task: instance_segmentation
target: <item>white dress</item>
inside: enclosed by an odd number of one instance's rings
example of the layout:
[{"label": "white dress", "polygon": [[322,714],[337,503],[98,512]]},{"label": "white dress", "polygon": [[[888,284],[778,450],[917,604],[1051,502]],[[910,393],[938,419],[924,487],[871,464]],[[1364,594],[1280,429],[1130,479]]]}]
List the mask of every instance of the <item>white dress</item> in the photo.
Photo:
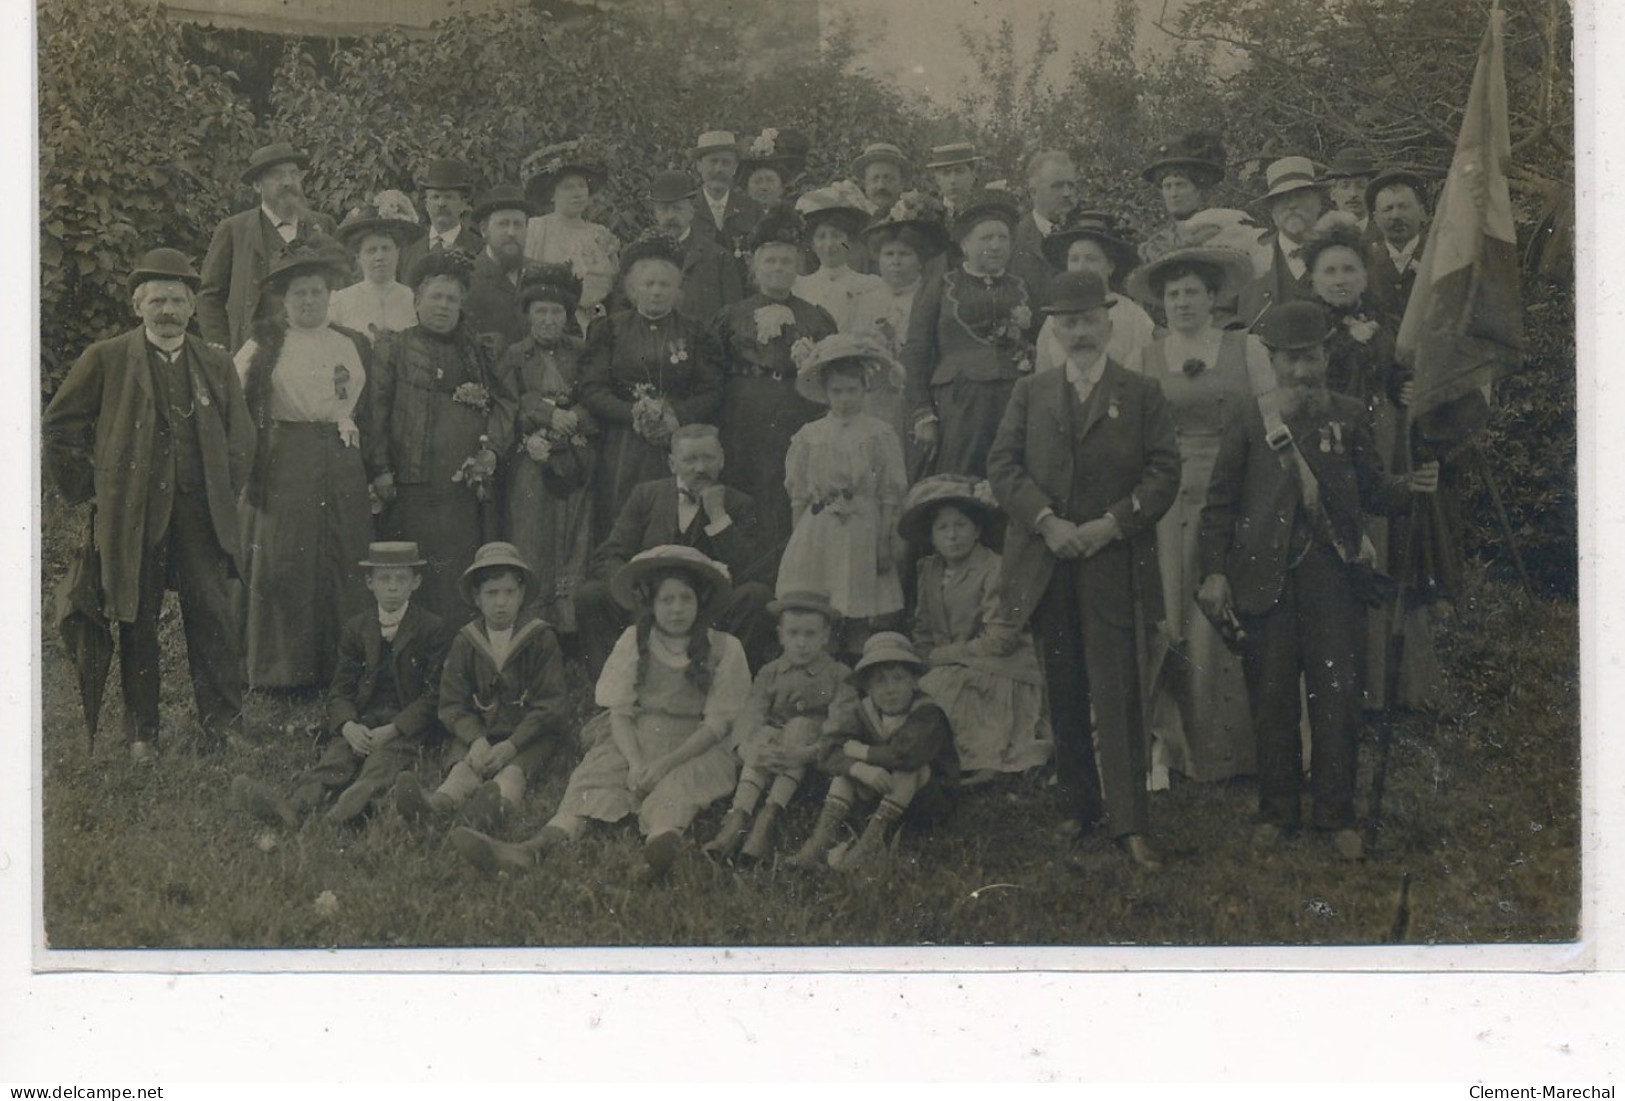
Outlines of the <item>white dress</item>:
[{"label": "white dress", "polygon": [[791,289],[792,294],[827,310],[836,322],[838,332],[852,332],[856,321],[856,308],[859,297],[886,285],[879,276],[857,272],[848,267],[837,269],[820,268],[815,272],[797,277]]},{"label": "white dress", "polygon": [[[883,281],[859,295],[855,301],[852,333],[877,335],[895,358],[899,357],[907,335],[913,305],[923,284],[923,278],[901,290],[894,290]],[[901,440],[906,440],[912,427],[903,394],[884,388],[876,388],[867,393],[865,411],[891,425]]]},{"label": "white dress", "polygon": [[379,332],[403,332],[417,323],[413,294],[410,288],[398,282],[392,282],[382,288],[364,280],[333,293],[330,299],[328,322],[354,330],[374,342]]},{"label": "white dress", "polygon": [[524,250],[525,259],[531,263],[567,264],[584,281],[579,313],[584,318],[594,316],[597,306],[609,296],[618,270],[620,243],[605,226],[583,220],[568,221],[553,212],[529,220]]}]

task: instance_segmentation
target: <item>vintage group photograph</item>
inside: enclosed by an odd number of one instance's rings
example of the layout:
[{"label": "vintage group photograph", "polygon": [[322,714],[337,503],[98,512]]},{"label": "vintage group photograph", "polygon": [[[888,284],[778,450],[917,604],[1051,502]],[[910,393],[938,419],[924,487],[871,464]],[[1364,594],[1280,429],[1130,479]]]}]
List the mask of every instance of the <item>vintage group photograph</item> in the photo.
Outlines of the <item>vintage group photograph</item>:
[{"label": "vintage group photograph", "polygon": [[1584,925],[1576,346],[1574,12],[1567,0],[1072,0],[36,0],[38,147],[38,796],[42,966],[115,949],[1552,945],[1580,940]]}]

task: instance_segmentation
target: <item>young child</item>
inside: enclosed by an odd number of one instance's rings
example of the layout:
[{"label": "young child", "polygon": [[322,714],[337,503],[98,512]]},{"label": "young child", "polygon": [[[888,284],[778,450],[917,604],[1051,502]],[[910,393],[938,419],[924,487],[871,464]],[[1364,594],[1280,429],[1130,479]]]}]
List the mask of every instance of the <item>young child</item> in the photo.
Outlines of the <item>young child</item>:
[{"label": "young child", "polygon": [[904,501],[899,531],[912,547],[934,550],[918,563],[914,644],[932,665],[919,687],[943,708],[949,720],[962,770],[961,789],[992,781],[1001,773],[1020,773],[1046,763],[1054,746],[1044,708],[1042,673],[1030,635],[998,622],[1001,556],[992,548],[1002,519],[986,486],[970,476],[946,474],[924,479],[912,487]]},{"label": "young child", "polygon": [[890,827],[906,815],[923,825],[942,819],[952,810],[960,771],[951,730],[944,712],[919,690],[919,679],[930,667],[917,656],[905,635],[884,631],[870,637],[850,679],[862,696],[834,709],[823,734],[820,768],[834,777],[813,834],[789,862],[794,867],[815,867],[826,862],[837,832],[856,801],[880,800],[862,835],[836,866],[844,870],[857,870],[883,850]]},{"label": "young child", "polygon": [[335,824],[356,820],[401,771],[413,766],[420,750],[443,734],[436,712],[440,671],[447,645],[441,618],[409,602],[422,582],[423,558],[414,542],[374,542],[359,565],[368,572],[364,581],[376,601],[376,609],[351,618],[342,627],[335,670],[326,705],[330,741],[315,766],[298,775],[286,797],[243,774],[233,778],[232,795],[240,808],[265,823],[294,829],[301,818],[315,810],[332,790],[341,793],[324,817]]},{"label": "young child", "polygon": [[491,829],[522,800],[528,778],[553,754],[567,711],[563,658],[555,630],[524,605],[535,586],[535,576],[511,543],[493,542],[482,545],[461,578],[464,598],[478,610],[478,616],[459,630],[451,643],[440,682],[439,719],[455,738],[450,755],[453,762],[443,782],[432,794],[426,794],[415,773],[403,772],[394,787],[396,804],[403,817],[414,820],[447,815],[467,803],[467,818]]},{"label": "young child", "polygon": [[733,726],[734,740],[743,765],[732,806],[705,852],[727,857],[737,848],[765,787],[769,787],[768,798],[739,854],[752,861],[765,856],[777,819],[792,799],[808,767],[817,760],[821,731],[835,700],[852,693],[849,668],[829,656],[830,627],[836,616],[825,594],[794,592],[769,604],[767,610],[778,617],[778,636],[783,655],[763,666],[754,679],[748,702]]},{"label": "young child", "polygon": [[637,814],[650,880],[662,879],[673,867],[686,828],[700,810],[735,790],[735,762],[726,740],[750,692],[750,671],[741,644],[732,636],[708,627],[712,611],[724,601],[730,588],[726,568],[691,547],[666,544],[635,555],[612,579],[612,593],[623,606],[635,612],[635,624],[622,634],[596,682],[596,702],[605,709],[581,731],[588,751],[572,775],[557,812],[539,834],[522,844],[503,843],[470,828],[453,831],[451,841],[462,855],[483,869],[530,868],[552,847],[578,839],[589,818],[610,823]]},{"label": "young child", "polygon": [[829,406],[828,415],[801,428],[792,439],[786,461],[786,487],[791,500],[793,530],[780,563],[776,595],[797,591],[827,592],[835,612],[844,618],[835,652],[858,652],[872,620],[894,620],[903,607],[902,587],[893,561],[892,531],[907,481],[900,440],[889,424],[864,412],[866,391],[875,386],[900,384],[901,368],[872,336],[837,334],[820,341],[803,357],[795,386],[804,397]]}]

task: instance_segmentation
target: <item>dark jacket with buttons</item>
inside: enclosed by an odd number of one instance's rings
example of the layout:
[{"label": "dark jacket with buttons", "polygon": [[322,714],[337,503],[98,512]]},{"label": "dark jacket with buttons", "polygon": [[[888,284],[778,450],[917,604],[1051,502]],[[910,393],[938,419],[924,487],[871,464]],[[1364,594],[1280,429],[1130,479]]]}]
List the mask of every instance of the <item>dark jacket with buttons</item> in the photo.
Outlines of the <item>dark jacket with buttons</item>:
[{"label": "dark jacket with buttons", "polygon": [[[375,608],[352,618],[342,628],[334,677],[328,693],[326,706],[329,728],[336,733],[348,722],[357,721],[373,727],[393,722],[403,740],[427,741],[440,729],[437,715],[439,684],[448,641],[444,623],[439,616],[409,603],[390,643],[384,641]],[[392,700],[393,709],[383,703]]]}]

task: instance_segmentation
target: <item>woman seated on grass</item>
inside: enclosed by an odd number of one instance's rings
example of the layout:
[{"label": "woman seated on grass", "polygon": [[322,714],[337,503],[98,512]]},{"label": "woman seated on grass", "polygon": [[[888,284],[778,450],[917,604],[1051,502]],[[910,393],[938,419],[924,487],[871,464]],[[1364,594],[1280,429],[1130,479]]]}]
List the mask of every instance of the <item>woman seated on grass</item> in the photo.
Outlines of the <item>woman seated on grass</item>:
[{"label": "woman seated on grass", "polygon": [[588,752],[573,773],[557,811],[540,833],[524,843],[504,843],[466,827],[452,832],[451,842],[464,857],[483,869],[530,868],[551,848],[578,839],[589,819],[613,823],[636,813],[651,881],[669,874],[681,846],[683,832],[701,809],[734,793],[737,766],[725,739],[749,695],[751,679],[743,648],[733,636],[708,627],[711,611],[723,603],[730,588],[726,568],[690,547],[665,545],[638,554],[612,578],[612,593],[637,619],[620,637],[597,682],[596,702],[605,709],[581,731]]}]

